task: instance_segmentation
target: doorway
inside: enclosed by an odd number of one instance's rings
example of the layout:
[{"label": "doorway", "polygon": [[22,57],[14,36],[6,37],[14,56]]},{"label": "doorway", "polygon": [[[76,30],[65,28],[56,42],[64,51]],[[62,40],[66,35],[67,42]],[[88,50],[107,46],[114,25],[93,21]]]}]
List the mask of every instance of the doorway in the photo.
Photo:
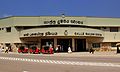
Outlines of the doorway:
[{"label": "doorway", "polygon": [[52,46],[54,49],[54,39],[41,39],[41,49],[42,47],[43,46]]},{"label": "doorway", "polygon": [[75,52],[82,52],[86,51],[86,39],[75,39]]},{"label": "doorway", "polygon": [[[72,39],[57,39],[57,45],[60,45],[59,52],[68,52],[68,48],[69,46],[72,47],[71,44],[72,46]],[[71,47],[71,49],[72,49],[72,48]]]}]

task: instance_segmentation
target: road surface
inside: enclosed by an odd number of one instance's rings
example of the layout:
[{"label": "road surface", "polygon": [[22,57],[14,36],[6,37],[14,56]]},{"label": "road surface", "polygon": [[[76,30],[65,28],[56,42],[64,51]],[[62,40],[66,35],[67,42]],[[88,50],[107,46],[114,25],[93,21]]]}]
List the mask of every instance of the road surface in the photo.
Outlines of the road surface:
[{"label": "road surface", "polygon": [[96,55],[90,56],[89,55],[87,56],[58,56],[50,55],[46,55],[38,54],[40,55],[34,54],[8,54],[0,53],[0,72],[119,72],[120,70],[120,56],[94,56]]}]

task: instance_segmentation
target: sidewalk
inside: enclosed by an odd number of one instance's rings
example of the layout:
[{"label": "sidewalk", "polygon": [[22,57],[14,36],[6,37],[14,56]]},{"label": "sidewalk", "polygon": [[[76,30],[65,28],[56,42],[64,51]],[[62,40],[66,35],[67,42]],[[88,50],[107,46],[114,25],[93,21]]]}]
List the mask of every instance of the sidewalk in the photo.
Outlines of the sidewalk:
[{"label": "sidewalk", "polygon": [[51,56],[70,56],[74,57],[87,56],[110,56],[117,57],[115,56],[119,57],[118,56],[120,57],[120,54],[116,54],[116,51],[112,51],[108,52],[95,52],[94,54],[87,52],[74,52],[70,54],[66,53],[56,53]]},{"label": "sidewalk", "polygon": [[[47,54],[35,54],[25,53],[21,54],[23,53],[19,53],[22,55],[36,55],[49,56],[61,56],[65,57],[63,56],[70,57],[74,57],[87,56],[100,56],[101,57],[106,56],[110,57],[108,56],[116,57],[120,57],[120,53],[118,54],[116,54],[116,51],[111,51],[107,52],[95,52],[94,54],[87,52],[74,52],[70,53],[70,54],[66,52],[67,53],[61,53]],[[15,52],[10,52],[7,54],[20,54],[16,52]]]}]

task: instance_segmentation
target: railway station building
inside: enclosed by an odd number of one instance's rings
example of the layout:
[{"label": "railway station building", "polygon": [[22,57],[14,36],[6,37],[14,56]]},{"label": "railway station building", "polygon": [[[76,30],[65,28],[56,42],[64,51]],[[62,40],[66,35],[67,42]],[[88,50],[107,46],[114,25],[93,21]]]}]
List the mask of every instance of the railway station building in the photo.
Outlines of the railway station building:
[{"label": "railway station building", "polygon": [[117,43],[120,43],[120,18],[115,18],[99,17],[95,17],[85,16],[87,17],[81,16],[9,16],[11,17],[0,18],[0,47],[11,46],[11,47],[13,50],[17,49],[20,45],[24,45],[29,48],[31,45],[35,45],[41,48],[44,46],[52,46],[54,49],[56,46],[60,46],[60,52],[67,52],[69,46],[71,47],[73,52],[79,52],[88,51],[91,47],[97,50],[116,50],[117,47],[116,46]]}]

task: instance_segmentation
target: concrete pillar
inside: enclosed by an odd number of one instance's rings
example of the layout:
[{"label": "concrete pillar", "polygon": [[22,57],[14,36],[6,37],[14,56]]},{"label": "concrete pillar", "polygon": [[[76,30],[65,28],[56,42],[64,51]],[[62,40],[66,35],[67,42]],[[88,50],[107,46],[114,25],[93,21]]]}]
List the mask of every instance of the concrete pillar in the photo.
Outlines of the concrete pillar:
[{"label": "concrete pillar", "polygon": [[38,39],[38,48],[42,49],[41,48],[41,39]]},{"label": "concrete pillar", "polygon": [[89,50],[92,46],[92,43],[88,42],[88,48]]},{"label": "concrete pillar", "polygon": [[6,46],[6,44],[4,42],[3,45],[4,49]]},{"label": "concrete pillar", "polygon": [[72,51],[75,51],[75,41],[73,37],[72,40]]},{"label": "concrete pillar", "polygon": [[89,50],[87,38],[86,41],[86,50]]},{"label": "concrete pillar", "polygon": [[57,38],[54,38],[54,49],[57,45]]}]

